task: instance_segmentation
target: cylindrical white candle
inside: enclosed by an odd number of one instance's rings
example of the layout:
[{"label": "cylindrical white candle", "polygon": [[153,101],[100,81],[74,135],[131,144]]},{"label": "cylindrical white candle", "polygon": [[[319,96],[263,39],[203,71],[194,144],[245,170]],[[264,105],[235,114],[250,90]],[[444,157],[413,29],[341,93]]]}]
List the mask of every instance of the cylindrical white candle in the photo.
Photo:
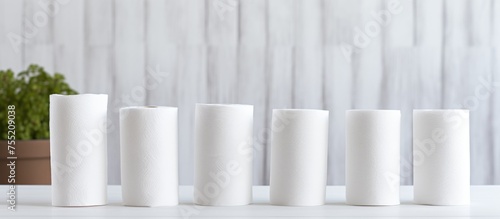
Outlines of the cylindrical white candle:
[{"label": "cylindrical white candle", "polygon": [[271,204],[277,205],[300,206],[312,206],[323,205],[325,201],[325,195],[327,175],[328,134],[329,118],[329,112],[324,110],[294,109],[273,109],[272,130],[271,161],[270,184],[270,198]]},{"label": "cylindrical white candle", "polygon": [[173,107],[163,107],[149,106],[147,107],[128,107],[120,109],[120,129],[121,163],[121,180],[123,201],[125,205],[136,206],[172,206],[178,204],[178,129],[177,108]]},{"label": "cylindrical white candle", "polygon": [[225,206],[246,205],[250,203],[252,199],[252,167],[253,149],[252,145],[253,139],[253,106],[249,105],[225,104],[197,104],[195,114],[195,155],[194,202],[200,205]]},{"label": "cylindrical white candle", "polygon": [[469,110],[413,110],[413,148],[414,182],[414,201],[419,204],[440,205],[468,205],[470,201],[470,150],[469,127]]},{"label": "cylindrical white candle", "polygon": [[95,94],[82,94],[78,95],[50,95],[50,149],[51,155],[52,205],[57,206],[82,206],[105,205],[107,202],[107,136],[106,132],[107,112],[107,95]]},{"label": "cylindrical white candle", "polygon": [[347,204],[356,205],[396,205],[400,203],[399,198],[400,170],[400,119],[401,115],[399,110],[348,110],[346,113],[346,200]]}]

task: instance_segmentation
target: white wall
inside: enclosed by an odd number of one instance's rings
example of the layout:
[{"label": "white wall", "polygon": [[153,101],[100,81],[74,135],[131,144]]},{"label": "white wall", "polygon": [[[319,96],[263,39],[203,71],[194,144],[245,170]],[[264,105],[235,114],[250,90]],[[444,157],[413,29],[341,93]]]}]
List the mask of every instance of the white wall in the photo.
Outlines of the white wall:
[{"label": "white wall", "polygon": [[[266,134],[272,108],[321,108],[331,110],[331,121],[328,182],[334,184],[344,184],[344,110],[354,108],[401,109],[403,113],[402,168],[404,184],[411,184],[411,110],[415,108],[462,108],[464,103],[471,106],[471,132],[472,184],[500,184],[500,90],[498,86],[477,95],[476,90],[485,88],[481,80],[500,82],[500,0],[400,0],[402,12],[393,15],[387,25],[381,26],[379,33],[372,13],[385,13],[391,0],[166,0],[50,0],[49,17],[38,0],[0,0],[0,69],[10,68],[19,71],[31,63],[41,64],[49,70],[64,73],[72,86],[82,93],[109,93],[111,126],[109,136],[109,183],[119,184],[118,107],[130,105],[167,105],[179,107],[180,145],[180,183],[193,184],[193,116],[194,104],[199,102],[222,103],[246,103],[255,105],[255,125],[256,143],[254,173],[255,184],[266,184],[269,180],[269,138]],[[364,29],[373,27],[366,47],[346,52],[357,33],[356,28]],[[22,35],[26,42],[14,47],[7,36]]]}]

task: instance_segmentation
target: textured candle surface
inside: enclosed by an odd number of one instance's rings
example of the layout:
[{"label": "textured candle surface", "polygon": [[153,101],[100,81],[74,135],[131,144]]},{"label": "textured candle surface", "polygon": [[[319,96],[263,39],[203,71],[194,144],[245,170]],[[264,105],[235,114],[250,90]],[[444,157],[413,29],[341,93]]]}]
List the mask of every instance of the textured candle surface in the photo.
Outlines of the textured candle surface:
[{"label": "textured candle surface", "polygon": [[120,109],[120,135],[121,157],[121,177],[123,200],[124,205],[139,206],[172,206],[178,204],[178,137],[177,108],[171,107],[129,107]]},{"label": "textured candle surface", "polygon": [[270,198],[271,204],[279,205],[302,206],[312,206],[324,204],[327,174],[328,135],[329,115],[329,111],[319,110],[305,110],[285,109],[283,110],[273,110],[272,129],[271,161],[270,192]]},{"label": "textured candle surface", "polygon": [[195,154],[194,203],[201,205],[229,206],[236,205],[245,205],[250,203],[252,199],[252,167],[253,149],[252,145],[253,139],[253,106],[249,105],[198,104],[197,103],[195,117]]},{"label": "textured candle surface", "polygon": [[51,158],[52,202],[53,206],[81,206],[104,205],[107,201],[107,137],[106,133],[107,111],[107,95],[89,94],[84,94],[80,95],[50,95],[50,146]]},{"label": "textured candle surface", "polygon": [[400,121],[401,115],[399,110],[350,110],[346,112],[346,200],[347,204],[358,205],[395,205],[399,204],[400,164]]},{"label": "textured candle surface", "polygon": [[434,205],[467,205],[470,201],[470,150],[469,127],[469,110],[414,110],[413,115],[413,154],[414,176],[414,199],[416,203]]}]

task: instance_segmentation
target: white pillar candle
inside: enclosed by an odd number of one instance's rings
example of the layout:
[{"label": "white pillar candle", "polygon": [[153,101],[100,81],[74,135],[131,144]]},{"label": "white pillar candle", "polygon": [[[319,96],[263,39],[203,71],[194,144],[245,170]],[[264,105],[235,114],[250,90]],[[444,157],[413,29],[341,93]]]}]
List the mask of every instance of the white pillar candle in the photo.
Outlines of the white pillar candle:
[{"label": "white pillar candle", "polygon": [[312,206],[323,205],[325,201],[325,195],[327,176],[328,134],[329,118],[329,112],[324,110],[292,109],[273,109],[272,130],[271,161],[270,184],[270,198],[271,204],[277,205],[300,206]]},{"label": "white pillar candle", "polygon": [[136,206],[173,206],[178,204],[178,125],[177,108],[173,107],[163,107],[149,106],[147,107],[128,107],[120,109],[120,133],[121,167],[121,178],[123,202],[125,205]]},{"label": "white pillar candle", "polygon": [[107,136],[106,132],[107,112],[107,95],[95,94],[83,94],[79,95],[50,95],[50,139],[52,194],[52,205],[57,206],[82,206],[105,205],[107,202]]},{"label": "white pillar candle", "polygon": [[414,176],[414,201],[419,204],[440,205],[468,205],[470,201],[470,150],[469,127],[469,110],[414,110],[413,115],[413,154]]},{"label": "white pillar candle", "polygon": [[223,104],[197,104],[195,114],[195,155],[194,202],[200,205],[225,206],[246,205],[250,203],[252,199],[252,160],[253,149],[252,145],[253,139],[253,106],[249,105]]},{"label": "white pillar candle", "polygon": [[400,204],[399,197],[400,171],[400,119],[401,115],[399,110],[348,110],[346,113],[346,200],[347,204],[356,205],[396,205]]}]

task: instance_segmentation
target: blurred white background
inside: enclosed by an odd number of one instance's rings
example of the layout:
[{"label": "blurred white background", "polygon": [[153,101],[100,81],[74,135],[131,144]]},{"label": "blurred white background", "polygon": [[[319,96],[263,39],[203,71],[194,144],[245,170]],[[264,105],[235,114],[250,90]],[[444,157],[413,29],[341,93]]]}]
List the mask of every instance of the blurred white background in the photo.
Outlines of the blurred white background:
[{"label": "blurred white background", "polygon": [[133,105],[166,105],[179,107],[179,128],[180,184],[193,184],[193,123],[195,103],[243,103],[255,105],[255,139],[254,184],[267,184],[269,180],[269,126],[272,108],[314,108],[331,110],[328,184],[344,184],[344,116],[346,108],[402,109],[402,184],[412,184],[412,145],[411,126],[412,109],[429,108],[469,108],[471,112],[471,184],[500,184],[500,39],[500,0],[228,0],[0,0],[0,68],[19,71],[31,63],[42,64],[47,70],[64,73],[72,86],[81,93],[109,93],[109,184],[120,184],[119,158],[118,107]]}]

